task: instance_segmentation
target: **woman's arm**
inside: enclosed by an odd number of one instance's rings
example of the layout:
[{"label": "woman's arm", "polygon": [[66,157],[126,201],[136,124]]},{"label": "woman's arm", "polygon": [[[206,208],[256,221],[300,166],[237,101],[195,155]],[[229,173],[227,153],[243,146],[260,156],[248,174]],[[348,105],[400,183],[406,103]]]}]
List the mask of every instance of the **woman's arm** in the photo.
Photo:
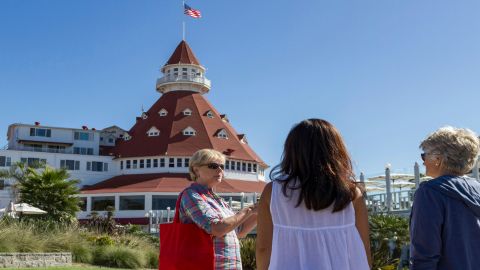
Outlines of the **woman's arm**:
[{"label": "woman's arm", "polygon": [[258,223],[257,230],[256,255],[256,262],[258,270],[266,270],[269,266],[272,247],[273,229],[273,224],[271,215],[270,210],[270,204],[272,188],[272,184],[271,182],[267,184],[262,193],[259,205]]},{"label": "woman's arm", "polygon": [[243,238],[247,236],[247,234],[253,230],[257,224],[257,216],[259,216],[255,213],[254,213],[240,226],[240,230],[237,234],[238,238]]},{"label": "woman's arm", "polygon": [[370,246],[369,233],[368,213],[364,199],[364,198],[360,190],[357,187],[356,193],[356,197],[353,202],[354,207],[355,211],[355,224],[364,245],[368,261],[370,268],[372,267],[371,254]]},{"label": "woman's arm", "polygon": [[219,222],[211,224],[211,234],[217,237],[220,237],[232,231],[249,219],[252,215],[256,214],[256,206],[250,206],[243,209],[232,216],[221,220]]}]

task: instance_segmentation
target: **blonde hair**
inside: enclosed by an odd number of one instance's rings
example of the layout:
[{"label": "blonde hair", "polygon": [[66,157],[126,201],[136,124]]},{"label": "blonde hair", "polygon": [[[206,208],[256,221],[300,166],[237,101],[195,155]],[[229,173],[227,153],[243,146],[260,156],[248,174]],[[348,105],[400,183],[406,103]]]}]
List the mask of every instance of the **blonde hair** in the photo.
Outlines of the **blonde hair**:
[{"label": "blonde hair", "polygon": [[446,126],[437,130],[431,134],[420,144],[420,148],[424,150],[428,154],[435,154],[442,157],[441,166],[447,172],[457,174],[466,174],[472,169],[477,159],[479,151],[480,143],[479,139],[475,133],[469,129],[457,128]]},{"label": "blonde hair", "polygon": [[225,156],[221,153],[218,151],[211,149],[201,149],[194,153],[192,157],[189,162],[189,173],[192,181],[196,181],[197,177],[193,169],[194,167],[198,167],[212,162],[216,160],[221,160],[222,165],[223,164],[225,163]]}]

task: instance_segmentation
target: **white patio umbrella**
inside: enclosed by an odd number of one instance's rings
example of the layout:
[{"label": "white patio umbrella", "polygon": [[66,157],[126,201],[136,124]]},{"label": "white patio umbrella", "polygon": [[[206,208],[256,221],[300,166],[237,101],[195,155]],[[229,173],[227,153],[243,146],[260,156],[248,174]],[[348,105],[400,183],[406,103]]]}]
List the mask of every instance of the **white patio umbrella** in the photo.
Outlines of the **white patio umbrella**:
[{"label": "white patio umbrella", "polygon": [[369,192],[384,191],[385,191],[385,189],[379,186],[367,186],[366,189],[367,193]]},{"label": "white patio umbrella", "polygon": [[[390,179],[393,180],[407,180],[414,179],[415,176],[411,174],[392,173],[390,175]],[[385,181],[385,175],[380,175],[372,177],[366,179],[368,180],[373,181]]]},{"label": "white patio umbrella", "polygon": [[[47,212],[43,210],[36,207],[34,207],[26,203],[22,203],[16,204],[10,203],[12,204],[14,209],[13,212],[25,215],[45,214],[47,213]],[[5,211],[9,212],[9,209],[5,208],[1,208],[3,209],[0,209],[0,212],[5,212]]]},{"label": "white patio umbrella", "polygon": [[396,180],[392,181],[392,187],[397,187],[401,189],[407,187],[414,187],[415,185],[416,184],[409,181],[403,180]]}]

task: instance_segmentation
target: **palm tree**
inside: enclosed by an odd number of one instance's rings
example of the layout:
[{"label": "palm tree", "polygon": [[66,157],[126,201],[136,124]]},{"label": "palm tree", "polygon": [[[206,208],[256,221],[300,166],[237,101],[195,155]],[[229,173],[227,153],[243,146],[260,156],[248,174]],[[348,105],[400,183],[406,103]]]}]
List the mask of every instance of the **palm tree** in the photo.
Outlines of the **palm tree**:
[{"label": "palm tree", "polygon": [[80,181],[75,179],[69,180],[70,176],[66,169],[57,169],[47,166],[43,169],[39,170],[31,167],[27,167],[23,174],[19,175],[21,180],[19,184],[18,189],[22,202],[28,203],[43,210],[47,211],[46,217],[57,221],[70,222],[74,220],[76,212],[80,211],[79,204],[79,200],[77,196],[79,192],[77,185]]},{"label": "palm tree", "polygon": [[20,201],[20,196],[19,189],[20,185],[24,182],[27,177],[28,172],[27,168],[41,169],[45,168],[45,164],[41,163],[36,163],[28,165],[23,162],[15,162],[9,169],[5,170],[0,170],[0,180],[8,180],[12,181],[4,186],[10,187],[10,192],[11,202],[15,203]]}]

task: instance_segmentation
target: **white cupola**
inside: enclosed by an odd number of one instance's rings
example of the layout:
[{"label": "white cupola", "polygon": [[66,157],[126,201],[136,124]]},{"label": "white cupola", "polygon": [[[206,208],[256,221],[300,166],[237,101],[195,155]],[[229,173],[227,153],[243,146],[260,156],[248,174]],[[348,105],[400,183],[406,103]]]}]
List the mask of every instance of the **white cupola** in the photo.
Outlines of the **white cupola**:
[{"label": "white cupola", "polygon": [[203,94],[208,93],[211,87],[211,82],[205,76],[205,69],[199,62],[186,41],[182,40],[168,61],[161,69],[163,76],[157,80],[156,87],[157,91],[163,94],[174,91],[191,91]]}]

